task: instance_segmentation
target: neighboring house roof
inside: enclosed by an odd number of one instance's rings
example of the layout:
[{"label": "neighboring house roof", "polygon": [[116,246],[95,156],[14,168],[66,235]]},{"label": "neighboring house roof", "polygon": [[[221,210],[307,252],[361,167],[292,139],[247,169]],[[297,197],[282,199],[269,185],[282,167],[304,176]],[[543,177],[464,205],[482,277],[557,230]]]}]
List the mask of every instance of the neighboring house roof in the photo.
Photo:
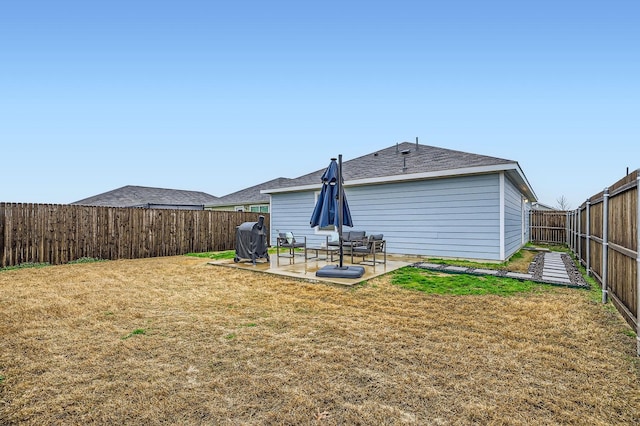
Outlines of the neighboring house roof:
[{"label": "neighboring house roof", "polygon": [[[516,161],[431,146],[408,142],[403,142],[363,156],[343,162],[343,178],[345,186],[352,186],[427,179],[431,178],[505,171],[531,201],[538,200],[520,167]],[[291,180],[284,186],[268,188],[262,191],[266,194],[273,193],[309,190],[320,186],[321,176],[327,167]]]},{"label": "neighboring house roof", "polygon": [[279,188],[288,184],[292,179],[281,177],[229,194],[218,198],[212,202],[206,204],[206,207],[233,206],[238,205],[263,204],[269,204],[270,198],[268,194],[261,193],[261,190],[268,189]]},{"label": "neighboring house roof", "polygon": [[537,210],[554,211],[559,210],[554,207],[538,202],[534,202],[533,204],[532,202],[532,209]]},{"label": "neighboring house roof", "polygon": [[71,203],[77,205],[120,207],[141,207],[150,205],[177,206],[194,206],[207,204],[217,200],[217,197],[203,192],[149,187],[127,185],[113,190]]}]

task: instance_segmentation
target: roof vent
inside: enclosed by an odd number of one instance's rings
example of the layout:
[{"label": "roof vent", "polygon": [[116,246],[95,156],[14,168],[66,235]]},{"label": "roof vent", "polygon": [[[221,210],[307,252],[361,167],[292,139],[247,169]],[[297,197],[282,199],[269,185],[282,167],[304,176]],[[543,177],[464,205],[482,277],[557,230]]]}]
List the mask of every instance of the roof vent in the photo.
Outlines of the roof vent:
[{"label": "roof vent", "polygon": [[404,149],[406,150],[402,150],[401,153],[404,155],[406,155],[410,153],[412,151],[409,149]]},{"label": "roof vent", "polygon": [[378,152],[376,152],[373,154],[375,158],[376,157],[378,156]]}]

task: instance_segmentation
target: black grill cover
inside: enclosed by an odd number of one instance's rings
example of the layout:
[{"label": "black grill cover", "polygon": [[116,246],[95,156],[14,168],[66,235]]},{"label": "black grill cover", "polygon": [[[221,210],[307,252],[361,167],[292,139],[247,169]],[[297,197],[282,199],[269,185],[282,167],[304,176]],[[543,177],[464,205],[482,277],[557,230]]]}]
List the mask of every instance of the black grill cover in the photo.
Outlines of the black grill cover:
[{"label": "black grill cover", "polygon": [[245,222],[237,227],[236,236],[236,255],[233,261],[238,262],[242,259],[251,259],[255,265],[257,258],[265,258],[269,261],[267,237],[268,232],[264,222],[264,216],[259,216],[258,222]]}]

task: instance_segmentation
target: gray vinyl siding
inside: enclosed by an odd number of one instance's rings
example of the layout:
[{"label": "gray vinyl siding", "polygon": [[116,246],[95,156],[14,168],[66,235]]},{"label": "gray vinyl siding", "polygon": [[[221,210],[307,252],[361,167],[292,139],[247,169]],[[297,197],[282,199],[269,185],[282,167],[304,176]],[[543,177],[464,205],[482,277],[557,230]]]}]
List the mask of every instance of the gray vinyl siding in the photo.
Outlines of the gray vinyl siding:
[{"label": "gray vinyl siding", "polygon": [[[500,186],[498,174],[480,175],[353,187],[347,187],[345,191],[355,226],[344,230],[365,230],[367,234],[382,233],[387,241],[388,253],[409,254],[438,257],[447,257],[500,260]],[[271,220],[272,237],[278,229],[308,236],[311,240],[325,237],[316,235],[314,230],[309,227],[309,220],[315,201],[315,192],[305,192],[273,194]]]},{"label": "gray vinyl siding", "polygon": [[521,248],[522,244],[522,233],[523,229],[522,214],[522,196],[516,187],[507,179],[505,179],[505,229],[505,255],[507,259]]},{"label": "gray vinyl siding", "polygon": [[270,231],[271,237],[271,244],[275,246],[276,237],[278,232],[291,232],[296,236],[307,236],[309,243],[318,242],[326,237],[316,236],[314,229],[310,227],[310,219],[315,203],[316,196],[314,191],[303,192],[281,193],[272,195],[271,208],[271,227]]}]

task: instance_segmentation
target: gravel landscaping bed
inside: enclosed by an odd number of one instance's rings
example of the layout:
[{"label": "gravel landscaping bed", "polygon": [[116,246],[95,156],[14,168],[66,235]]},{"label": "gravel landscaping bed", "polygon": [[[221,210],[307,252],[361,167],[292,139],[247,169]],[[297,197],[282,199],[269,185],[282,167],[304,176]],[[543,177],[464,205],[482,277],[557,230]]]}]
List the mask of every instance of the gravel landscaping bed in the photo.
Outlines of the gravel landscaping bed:
[{"label": "gravel landscaping bed", "polygon": [[[562,254],[561,257],[565,266],[568,275],[571,282],[570,286],[581,287],[589,287],[587,283],[571,257],[567,254]],[[533,275],[534,280],[545,282],[542,278],[542,274],[544,267],[544,253],[540,253],[535,256],[529,268],[529,273]]]}]

